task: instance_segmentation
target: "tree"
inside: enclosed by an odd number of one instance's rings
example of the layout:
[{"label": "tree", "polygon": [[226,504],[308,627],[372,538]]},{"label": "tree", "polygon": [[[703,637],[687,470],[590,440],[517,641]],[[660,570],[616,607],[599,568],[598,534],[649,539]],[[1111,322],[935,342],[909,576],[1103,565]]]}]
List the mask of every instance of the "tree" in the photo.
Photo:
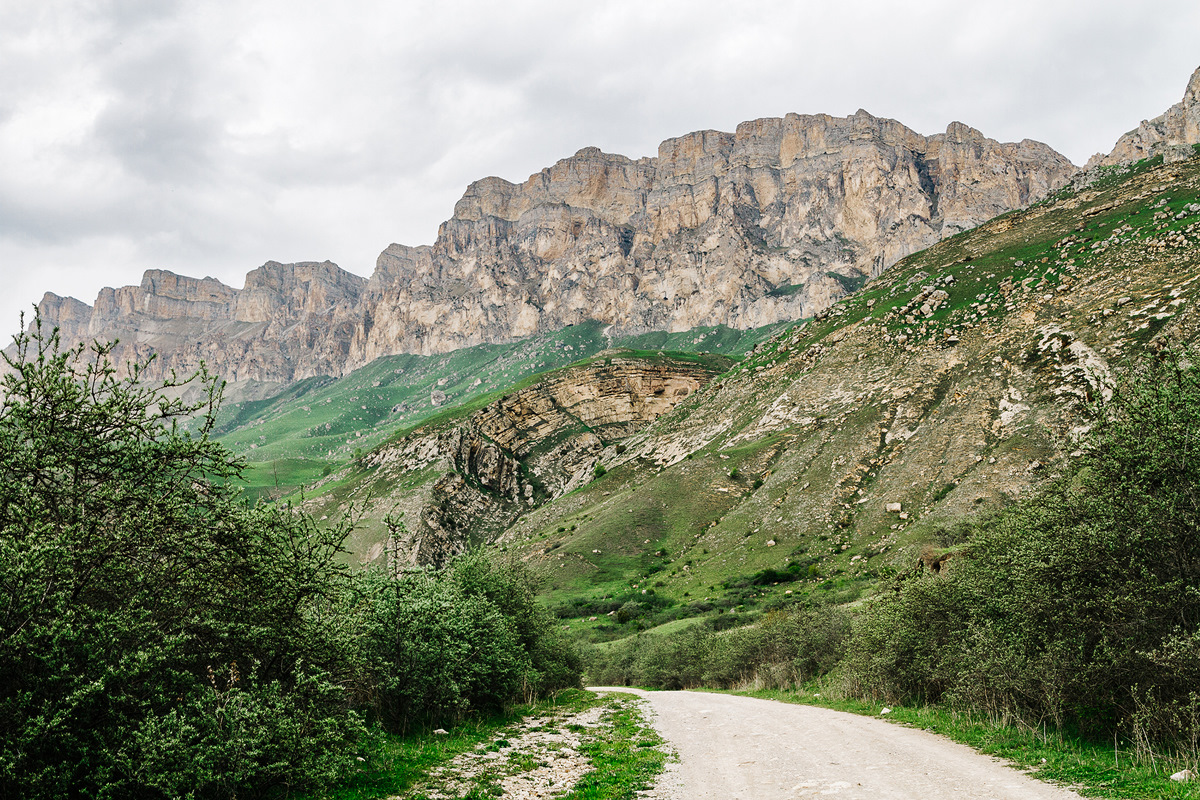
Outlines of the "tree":
[{"label": "tree", "polygon": [[[30,333],[16,336],[0,401],[0,797],[213,797],[264,794],[281,785],[302,785],[337,776],[353,760],[347,753],[363,730],[337,683],[351,663],[337,625],[328,625],[343,569],[336,560],[345,529],[321,530],[288,507],[250,507],[236,486],[243,464],[209,437],[221,391],[205,373],[153,387],[141,382],[138,364],[121,377],[106,345],[66,349],[36,321]],[[178,399],[186,389],[200,394],[197,403]]]},{"label": "tree", "polygon": [[1200,370],[1194,355],[1164,353],[1131,370],[1098,416],[1089,445],[1059,480],[993,519],[975,524],[968,544],[946,575],[914,577],[897,593],[877,601],[856,627],[846,674],[860,691],[894,699],[945,699],[997,712],[1014,713],[1032,723],[1048,720],[1105,736],[1119,730],[1162,743],[1187,741],[1199,736],[1200,682]]}]

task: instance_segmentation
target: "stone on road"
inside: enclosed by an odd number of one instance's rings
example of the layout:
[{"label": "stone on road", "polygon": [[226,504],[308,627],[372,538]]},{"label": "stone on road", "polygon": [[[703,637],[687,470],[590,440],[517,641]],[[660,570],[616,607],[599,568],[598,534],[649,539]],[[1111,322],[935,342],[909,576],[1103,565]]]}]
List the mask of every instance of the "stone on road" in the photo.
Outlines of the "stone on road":
[{"label": "stone on road", "polygon": [[1034,779],[999,760],[926,731],[904,727],[883,720],[826,709],[730,695],[686,692],[651,692],[615,687],[593,690],[629,692],[645,699],[651,711],[650,720],[679,755],[679,763],[663,775],[654,791],[644,796],[658,800],[789,800],[832,797],[845,800],[1078,800],[1076,793]]}]

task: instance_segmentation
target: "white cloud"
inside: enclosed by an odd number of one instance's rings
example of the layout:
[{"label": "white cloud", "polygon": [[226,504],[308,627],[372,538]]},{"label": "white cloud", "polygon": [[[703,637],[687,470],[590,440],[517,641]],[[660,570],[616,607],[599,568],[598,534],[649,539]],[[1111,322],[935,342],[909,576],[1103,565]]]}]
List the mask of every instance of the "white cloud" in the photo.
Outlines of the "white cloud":
[{"label": "white cloud", "polygon": [[1191,0],[1163,0],[1150,11],[1124,3],[1056,0],[859,2],[620,0],[604,3],[352,0],[337,5],[307,0],[216,0],[199,4],[156,0],[45,0],[0,5],[0,72],[7,80],[0,102],[0,268],[9,290],[0,295],[0,320],[11,320],[48,290],[92,301],[99,286],[136,282],[146,267],[213,276],[239,287],[245,273],[263,262],[332,259],[351,271],[369,275],[377,253],[390,242],[428,243],[469,181],[494,173],[516,181],[587,145],[635,157],[654,154],[659,140],[703,128],[731,130],[739,121],[790,112],[848,114],[861,107],[929,134],[959,119],[1001,140],[1036,138],[1055,146],[1078,163],[1178,100],[1200,57],[1194,45],[1200,10]]}]

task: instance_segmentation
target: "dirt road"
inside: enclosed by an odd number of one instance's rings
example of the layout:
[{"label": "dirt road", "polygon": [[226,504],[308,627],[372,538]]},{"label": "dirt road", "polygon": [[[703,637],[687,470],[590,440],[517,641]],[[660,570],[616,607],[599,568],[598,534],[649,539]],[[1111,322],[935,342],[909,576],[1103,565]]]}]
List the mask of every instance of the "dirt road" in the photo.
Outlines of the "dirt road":
[{"label": "dirt road", "polygon": [[907,728],[878,719],[824,709],[728,695],[684,692],[645,692],[622,688],[596,690],[631,692],[647,699],[653,724],[679,754],[679,763],[671,768],[648,797],[658,800],[786,800],[833,797],[843,800],[1064,800],[1080,796],[1034,779],[1001,762],[926,731]]}]

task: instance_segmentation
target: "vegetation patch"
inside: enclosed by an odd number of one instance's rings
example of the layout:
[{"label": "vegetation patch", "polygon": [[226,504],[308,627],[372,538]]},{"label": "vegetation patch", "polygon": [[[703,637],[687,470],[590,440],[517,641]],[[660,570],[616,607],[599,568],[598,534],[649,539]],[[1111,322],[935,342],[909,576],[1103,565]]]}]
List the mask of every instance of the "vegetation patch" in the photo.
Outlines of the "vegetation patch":
[{"label": "vegetation patch", "polygon": [[132,378],[118,378],[107,348],[61,350],[57,338],[43,333],[36,319],[33,333],[18,335],[0,401],[0,582],[6,601],[0,620],[0,797],[45,798],[70,796],[219,798],[269,796],[338,784],[351,776],[379,736],[500,714],[510,705],[579,684],[579,660],[554,629],[525,572],[474,552],[442,569],[399,569],[394,559],[381,569],[350,571],[340,559],[348,525],[321,526],[286,504],[251,505],[237,486],[242,464],[211,437],[218,389],[199,375],[201,402],[188,405]]}]

